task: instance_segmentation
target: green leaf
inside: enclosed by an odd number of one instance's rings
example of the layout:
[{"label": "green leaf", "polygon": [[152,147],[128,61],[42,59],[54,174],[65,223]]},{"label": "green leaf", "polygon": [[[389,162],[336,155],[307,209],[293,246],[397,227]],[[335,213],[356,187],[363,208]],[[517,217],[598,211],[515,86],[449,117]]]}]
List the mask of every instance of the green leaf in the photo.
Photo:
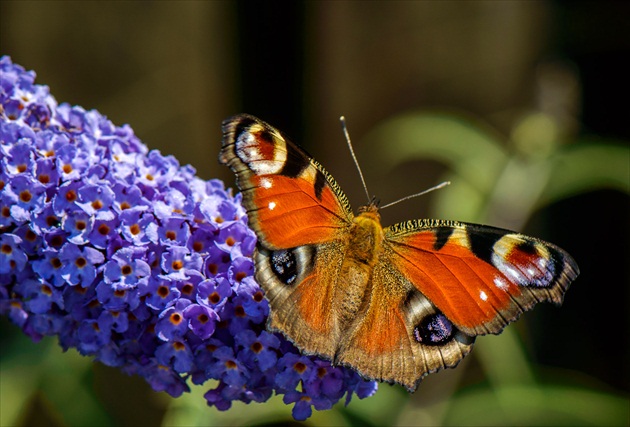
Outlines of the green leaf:
[{"label": "green leaf", "polygon": [[604,426],[627,425],[629,412],[627,399],[606,393],[575,387],[556,385],[513,385],[497,388],[472,388],[458,395],[452,400],[444,425],[484,425],[488,426],[499,425],[583,425]]},{"label": "green leaf", "polygon": [[387,120],[373,130],[365,139],[375,157],[384,168],[394,168],[402,162],[419,159],[433,159],[446,165],[467,181],[474,187],[483,192],[491,188],[497,175],[501,170],[506,161],[507,155],[496,136],[491,131],[468,119],[443,113],[416,112],[403,115]]},{"label": "green leaf", "polygon": [[585,141],[562,149],[553,158],[552,172],[548,184],[538,202],[538,206],[543,206],[564,198],[596,189],[609,188],[628,193],[630,192],[630,150],[627,145]]}]

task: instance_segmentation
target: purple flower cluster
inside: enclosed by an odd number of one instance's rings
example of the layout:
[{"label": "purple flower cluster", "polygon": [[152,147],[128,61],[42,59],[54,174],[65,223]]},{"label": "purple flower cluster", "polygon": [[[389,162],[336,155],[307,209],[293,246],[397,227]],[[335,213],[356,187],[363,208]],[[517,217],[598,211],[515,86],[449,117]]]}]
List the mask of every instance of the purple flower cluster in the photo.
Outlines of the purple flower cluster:
[{"label": "purple flower cluster", "polygon": [[208,404],[226,411],[233,400],[264,402],[275,392],[284,395],[285,404],[294,403],[293,416],[300,421],[309,417],[313,409],[328,409],[345,395],[347,403],[355,392],[361,398],[371,395],[377,387],[350,369],[337,367],[316,358],[303,356],[285,339],[264,329],[269,306],[253,276],[254,266],[251,257],[257,240],[249,228],[239,195],[232,196],[218,180],[202,181],[191,166],[180,167],[175,159],[147,149],[128,126],[117,127],[97,112],[57,103],[46,86],[34,84],[35,75],[14,64],[8,56],[0,58],[0,311],[35,341],[46,335],[57,335],[63,349],[73,347],[107,365],[144,377],[153,389],[177,396],[189,390],[188,377],[195,384],[218,379],[218,386],[205,394]]}]

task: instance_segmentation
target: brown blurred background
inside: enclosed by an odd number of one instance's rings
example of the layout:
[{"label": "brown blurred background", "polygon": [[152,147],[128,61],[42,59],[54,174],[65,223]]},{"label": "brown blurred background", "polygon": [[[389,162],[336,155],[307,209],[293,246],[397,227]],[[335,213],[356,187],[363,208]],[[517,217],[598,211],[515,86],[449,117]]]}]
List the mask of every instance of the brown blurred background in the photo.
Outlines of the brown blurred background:
[{"label": "brown blurred background", "polygon": [[[618,140],[630,140],[628,89],[630,38],[628,27],[630,9],[627,2],[511,1],[268,2],[240,1],[122,2],[2,1],[0,5],[0,53],[10,55],[13,61],[37,72],[37,83],[49,85],[56,100],[99,110],[117,124],[129,123],[146,144],[195,167],[202,178],[221,178],[232,186],[233,174],[217,163],[222,119],[239,112],[251,113],[278,127],[313,154],[337,179],[355,207],[366,201],[341,132],[338,117],[345,114],[370,190],[386,202],[435,185],[444,167],[429,161],[403,165],[386,179],[369,179],[378,175],[379,161],[361,148],[361,139],[381,120],[412,109],[446,110],[473,117],[506,139],[519,117],[528,111],[547,111],[561,121],[568,139],[588,134]],[[567,249],[576,258],[582,272],[561,309],[541,307],[525,320],[531,324],[535,363],[572,370],[600,382],[601,387],[629,392],[628,245],[629,197],[619,191],[601,190],[571,198],[535,213],[524,231],[546,230],[544,237]],[[384,213],[384,224],[426,215],[431,197],[413,200]]]}]

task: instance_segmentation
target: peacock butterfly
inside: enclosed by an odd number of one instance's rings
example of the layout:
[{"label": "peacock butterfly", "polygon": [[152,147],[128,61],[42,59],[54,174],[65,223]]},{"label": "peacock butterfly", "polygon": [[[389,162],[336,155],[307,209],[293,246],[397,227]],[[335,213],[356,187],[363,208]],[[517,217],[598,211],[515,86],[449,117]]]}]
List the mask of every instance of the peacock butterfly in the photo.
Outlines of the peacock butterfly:
[{"label": "peacock butterfly", "polygon": [[256,276],[270,303],[269,329],[282,333],[306,354],[315,354],[339,364],[351,366],[367,378],[398,383],[413,391],[424,376],[446,367],[453,367],[471,351],[476,335],[499,334],[503,328],[537,303],[547,301],[561,305],[565,291],[580,272],[570,255],[555,245],[511,231],[487,226],[435,219],[411,220],[383,228],[380,222],[379,207],[373,202],[360,208],[355,217],[345,195],[333,178],[319,163],[273,127],[253,116],[240,114],[223,122],[223,141],[219,159],[235,173],[238,187],[242,192],[250,226],[257,234],[258,244],[255,256]]}]

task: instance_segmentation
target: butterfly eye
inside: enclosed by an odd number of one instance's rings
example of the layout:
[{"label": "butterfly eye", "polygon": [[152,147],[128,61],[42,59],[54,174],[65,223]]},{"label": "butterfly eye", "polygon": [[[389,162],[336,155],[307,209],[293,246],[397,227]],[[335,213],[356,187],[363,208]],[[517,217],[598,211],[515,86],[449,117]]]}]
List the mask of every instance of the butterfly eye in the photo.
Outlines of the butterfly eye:
[{"label": "butterfly eye", "polygon": [[292,250],[279,250],[271,253],[271,269],[281,282],[287,285],[291,285],[296,281],[297,275],[297,264],[295,256]]},{"label": "butterfly eye", "polygon": [[426,316],[414,329],[414,337],[419,342],[426,345],[443,345],[449,342],[455,334],[456,330],[452,323],[441,313],[436,313]]}]

